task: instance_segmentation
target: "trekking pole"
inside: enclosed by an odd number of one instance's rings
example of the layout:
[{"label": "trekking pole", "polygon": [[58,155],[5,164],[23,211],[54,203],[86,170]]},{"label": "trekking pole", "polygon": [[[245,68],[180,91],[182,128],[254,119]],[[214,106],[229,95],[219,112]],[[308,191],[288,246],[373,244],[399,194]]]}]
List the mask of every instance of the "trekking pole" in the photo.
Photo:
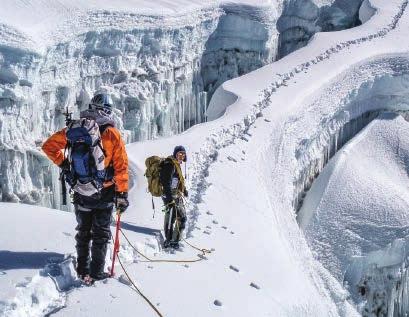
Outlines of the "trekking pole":
[{"label": "trekking pole", "polygon": [[62,192],[62,205],[67,205],[67,198],[66,200],[67,190],[65,180],[64,174],[61,170],[60,177]]},{"label": "trekking pole", "polygon": [[65,122],[67,127],[72,120],[72,112],[69,112],[69,110],[68,105],[65,110],[65,113],[63,113],[65,117]]},{"label": "trekking pole", "polygon": [[153,195],[152,197],[152,202],[153,214],[153,218],[154,220],[156,210],[155,207],[154,200],[153,199]]},{"label": "trekking pole", "polygon": [[174,208],[171,208],[169,212],[169,218],[168,227],[168,231],[169,233],[172,226],[173,209]]},{"label": "trekking pole", "polygon": [[115,235],[114,248],[113,252],[112,263],[111,267],[110,276],[113,277],[114,275],[114,270],[115,260],[118,255],[119,249],[119,238],[120,224],[120,220],[121,214],[118,209],[117,212],[117,218]]}]

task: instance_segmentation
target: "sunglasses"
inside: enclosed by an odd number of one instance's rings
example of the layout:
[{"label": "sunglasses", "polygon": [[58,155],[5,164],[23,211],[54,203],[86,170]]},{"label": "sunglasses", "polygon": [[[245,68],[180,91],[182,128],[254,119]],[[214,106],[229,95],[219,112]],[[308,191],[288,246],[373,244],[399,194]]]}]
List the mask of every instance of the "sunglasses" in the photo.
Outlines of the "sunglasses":
[{"label": "sunglasses", "polygon": [[110,105],[104,105],[104,106],[97,104],[99,105],[95,104],[90,104],[90,107],[103,112],[108,115],[110,115],[112,112],[111,108],[110,110]]}]

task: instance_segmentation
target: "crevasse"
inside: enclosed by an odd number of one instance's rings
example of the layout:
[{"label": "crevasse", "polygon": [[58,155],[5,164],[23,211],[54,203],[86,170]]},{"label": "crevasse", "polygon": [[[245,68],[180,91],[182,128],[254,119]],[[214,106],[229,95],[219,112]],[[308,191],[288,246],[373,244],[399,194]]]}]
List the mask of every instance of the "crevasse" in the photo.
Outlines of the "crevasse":
[{"label": "crevasse", "polygon": [[[368,65],[370,79],[351,91],[339,111],[323,118],[319,124],[320,128],[316,130],[315,135],[308,138],[303,138],[296,148],[295,153],[297,164],[294,186],[295,191],[293,205],[295,209],[299,210],[303,198],[313,182],[330,158],[347,142],[351,139],[382,111],[393,111],[406,114],[409,109],[407,101],[408,91],[407,83],[408,73],[408,66],[405,58],[385,58]],[[381,73],[375,68],[381,66]]]},{"label": "crevasse", "polygon": [[[340,105],[337,111],[324,116],[318,124],[320,128],[312,135],[302,138],[295,148],[295,167],[294,194],[293,207],[298,210],[312,183],[331,157],[349,140],[353,138],[356,134],[383,111],[393,111],[407,118],[409,109],[408,98],[409,91],[407,83],[409,71],[406,56],[380,58],[365,65],[361,65],[356,74],[351,76],[355,80],[365,79],[359,86],[347,93],[343,99],[337,101]],[[405,316],[409,311],[407,298],[408,276],[408,260],[407,241],[401,237],[396,236],[392,244],[381,250],[353,259],[348,260],[352,262],[346,266],[342,257],[338,253],[340,267],[332,266],[327,268],[342,283],[346,283],[359,309],[364,316]],[[303,228],[309,222],[307,214],[314,211],[301,209],[299,217],[300,224]],[[329,100],[324,97],[323,105]],[[333,251],[334,255],[340,251]]]}]

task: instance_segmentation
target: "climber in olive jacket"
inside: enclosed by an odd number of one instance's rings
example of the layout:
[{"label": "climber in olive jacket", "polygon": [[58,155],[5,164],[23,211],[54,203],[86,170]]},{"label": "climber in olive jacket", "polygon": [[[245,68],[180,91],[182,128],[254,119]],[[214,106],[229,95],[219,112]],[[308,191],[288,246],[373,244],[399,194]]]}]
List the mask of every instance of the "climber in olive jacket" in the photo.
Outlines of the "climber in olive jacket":
[{"label": "climber in olive jacket", "polygon": [[186,221],[186,214],[183,200],[183,196],[187,197],[188,193],[185,187],[185,182],[180,165],[187,160],[185,148],[182,146],[176,146],[172,156],[167,157],[161,165],[160,176],[160,180],[163,187],[163,194],[162,199],[166,207],[166,211],[164,225],[165,238],[164,247],[179,248],[179,244]]}]

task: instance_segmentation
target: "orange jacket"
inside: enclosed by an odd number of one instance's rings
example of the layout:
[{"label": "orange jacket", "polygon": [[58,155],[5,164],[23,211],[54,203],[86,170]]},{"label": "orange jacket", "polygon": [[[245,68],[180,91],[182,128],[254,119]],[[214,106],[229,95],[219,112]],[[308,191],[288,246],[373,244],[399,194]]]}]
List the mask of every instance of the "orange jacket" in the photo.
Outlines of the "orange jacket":
[{"label": "orange jacket", "polygon": [[[119,130],[113,127],[108,127],[101,135],[102,146],[105,152],[105,158],[104,163],[106,168],[112,163],[114,171],[114,181],[116,185],[116,191],[121,192],[128,192],[128,181],[129,177],[128,172],[128,159],[124,143],[121,137]],[[56,165],[60,165],[64,159],[64,150],[67,143],[66,132],[66,128],[65,128],[55,133],[46,140],[41,149],[45,152],[49,159],[53,161]],[[113,182],[106,182],[103,186],[108,186]]]}]

